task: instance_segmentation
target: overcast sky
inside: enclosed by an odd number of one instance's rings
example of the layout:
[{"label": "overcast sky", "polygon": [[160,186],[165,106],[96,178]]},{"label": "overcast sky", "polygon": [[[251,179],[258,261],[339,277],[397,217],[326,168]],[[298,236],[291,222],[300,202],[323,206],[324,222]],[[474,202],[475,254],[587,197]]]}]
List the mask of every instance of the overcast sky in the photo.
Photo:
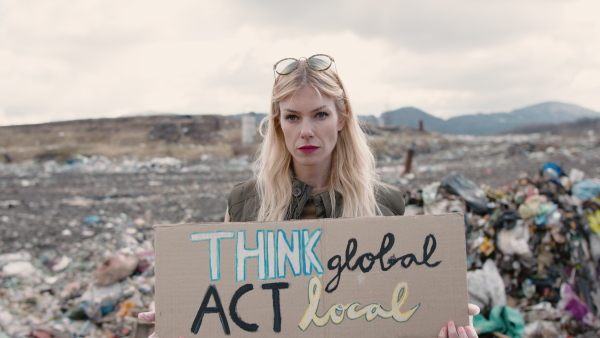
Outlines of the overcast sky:
[{"label": "overcast sky", "polygon": [[201,114],[232,114],[251,111],[268,112],[273,78],[272,65],[280,59],[324,53],[335,57],[338,72],[345,83],[356,114],[378,116],[384,111],[412,105],[441,118],[474,113],[506,112],[545,101],[561,101],[600,111],[600,0],[502,0],[377,1],[335,0],[274,1],[214,0],[207,1],[107,0],[72,1],[0,0],[0,125],[6,125],[163,112]]}]

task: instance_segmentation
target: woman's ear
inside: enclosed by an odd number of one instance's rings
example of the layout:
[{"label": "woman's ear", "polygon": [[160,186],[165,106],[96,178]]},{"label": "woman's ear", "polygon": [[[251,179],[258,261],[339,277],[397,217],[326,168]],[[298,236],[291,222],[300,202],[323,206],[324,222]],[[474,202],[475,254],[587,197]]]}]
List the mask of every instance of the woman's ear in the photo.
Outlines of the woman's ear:
[{"label": "woman's ear", "polygon": [[338,120],[338,131],[340,131],[344,128],[346,120],[347,119],[343,117]]},{"label": "woman's ear", "polygon": [[339,116],[338,123],[338,131],[340,131],[344,128],[345,124],[348,114],[348,108],[346,105],[345,110],[345,115],[343,116],[340,114],[337,115]]}]

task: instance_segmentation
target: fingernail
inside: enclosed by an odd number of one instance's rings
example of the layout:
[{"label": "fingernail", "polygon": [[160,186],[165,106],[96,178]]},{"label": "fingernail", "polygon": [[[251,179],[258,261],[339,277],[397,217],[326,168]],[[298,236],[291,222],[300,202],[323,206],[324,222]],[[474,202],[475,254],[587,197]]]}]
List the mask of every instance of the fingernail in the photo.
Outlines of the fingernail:
[{"label": "fingernail", "polygon": [[458,333],[462,335],[466,334],[465,333],[465,329],[463,327],[459,327],[458,329]]},{"label": "fingernail", "polygon": [[465,326],[465,330],[467,333],[471,333],[472,332],[471,329],[472,331],[471,327],[467,326],[466,328]]},{"label": "fingernail", "polygon": [[448,329],[454,329],[455,326],[453,321],[450,321],[448,324]]}]

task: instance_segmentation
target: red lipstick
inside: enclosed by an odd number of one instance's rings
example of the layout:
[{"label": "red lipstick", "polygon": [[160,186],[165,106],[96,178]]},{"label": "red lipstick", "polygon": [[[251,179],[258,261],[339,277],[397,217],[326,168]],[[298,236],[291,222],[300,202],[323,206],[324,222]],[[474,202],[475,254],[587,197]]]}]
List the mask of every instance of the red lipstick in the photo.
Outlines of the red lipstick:
[{"label": "red lipstick", "polygon": [[320,148],[316,146],[306,145],[308,146],[303,146],[298,148],[300,151],[307,154],[307,153],[311,153]]}]

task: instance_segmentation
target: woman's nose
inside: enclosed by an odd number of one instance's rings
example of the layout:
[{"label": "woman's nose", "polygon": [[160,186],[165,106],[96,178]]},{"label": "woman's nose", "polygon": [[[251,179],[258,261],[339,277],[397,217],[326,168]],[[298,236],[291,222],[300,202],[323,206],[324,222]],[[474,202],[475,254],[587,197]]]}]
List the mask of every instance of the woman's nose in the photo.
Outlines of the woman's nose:
[{"label": "woman's nose", "polygon": [[302,122],[302,127],[300,135],[303,138],[309,138],[314,136],[314,134],[313,127],[311,122],[306,120]]}]

